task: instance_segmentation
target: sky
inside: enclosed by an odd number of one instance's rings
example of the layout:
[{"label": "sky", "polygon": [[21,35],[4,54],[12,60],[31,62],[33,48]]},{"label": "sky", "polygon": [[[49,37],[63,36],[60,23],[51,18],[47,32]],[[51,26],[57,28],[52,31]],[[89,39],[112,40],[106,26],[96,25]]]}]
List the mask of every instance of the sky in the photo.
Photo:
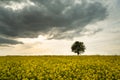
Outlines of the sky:
[{"label": "sky", "polygon": [[71,52],[71,45],[76,41],[84,42],[84,43],[86,47],[85,53],[81,54],[84,55],[120,55],[120,5],[120,0],[68,0],[0,0],[0,54],[1,56],[6,55],[76,55],[75,53]]}]

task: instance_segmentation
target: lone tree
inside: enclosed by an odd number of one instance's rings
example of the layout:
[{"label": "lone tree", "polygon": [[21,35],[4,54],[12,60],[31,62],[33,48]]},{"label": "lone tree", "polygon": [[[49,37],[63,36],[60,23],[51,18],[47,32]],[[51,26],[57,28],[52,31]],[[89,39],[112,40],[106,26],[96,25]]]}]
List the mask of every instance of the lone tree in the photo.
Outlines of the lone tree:
[{"label": "lone tree", "polygon": [[73,53],[74,52],[77,53],[79,55],[81,53],[85,52],[85,46],[83,42],[76,41],[72,46],[71,48]]}]

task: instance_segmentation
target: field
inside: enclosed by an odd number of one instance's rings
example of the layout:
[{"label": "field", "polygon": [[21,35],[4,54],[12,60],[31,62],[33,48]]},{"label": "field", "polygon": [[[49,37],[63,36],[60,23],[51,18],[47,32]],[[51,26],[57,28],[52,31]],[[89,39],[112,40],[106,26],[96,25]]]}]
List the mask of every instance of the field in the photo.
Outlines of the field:
[{"label": "field", "polygon": [[0,59],[0,80],[118,80],[118,79],[120,80],[120,56],[5,56],[1,56]]}]

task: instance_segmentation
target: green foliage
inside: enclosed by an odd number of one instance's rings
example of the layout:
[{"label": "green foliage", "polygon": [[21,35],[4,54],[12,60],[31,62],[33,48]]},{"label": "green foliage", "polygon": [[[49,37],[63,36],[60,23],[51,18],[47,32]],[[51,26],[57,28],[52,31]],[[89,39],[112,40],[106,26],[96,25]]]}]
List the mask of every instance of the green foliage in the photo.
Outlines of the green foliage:
[{"label": "green foliage", "polygon": [[0,80],[116,80],[120,79],[120,56],[43,56],[39,57],[35,56],[22,57],[14,56],[15,57],[9,56],[5,57],[0,57]]}]

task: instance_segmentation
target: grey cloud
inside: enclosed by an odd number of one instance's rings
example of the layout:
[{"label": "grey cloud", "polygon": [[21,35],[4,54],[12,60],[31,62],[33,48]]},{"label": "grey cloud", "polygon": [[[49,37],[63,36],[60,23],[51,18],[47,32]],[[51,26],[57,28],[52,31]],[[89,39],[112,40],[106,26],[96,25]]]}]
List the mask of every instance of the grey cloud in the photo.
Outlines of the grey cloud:
[{"label": "grey cloud", "polygon": [[8,45],[9,44],[13,45],[18,44],[23,44],[23,43],[18,41],[6,38],[0,37],[0,45]]},{"label": "grey cloud", "polygon": [[[81,0],[82,3],[81,4],[75,3],[75,0],[30,0],[36,5],[27,6],[22,9],[18,10],[15,11],[10,8],[4,8],[5,5],[9,5],[9,0],[7,3],[3,1],[0,2],[0,4],[4,3],[5,4],[4,6],[0,6],[0,35],[3,35],[7,37],[17,38],[22,37],[22,38],[29,37],[36,37],[40,34],[45,35],[47,34],[49,39],[53,39],[68,38],[73,38],[79,31],[79,33],[83,30],[85,26],[91,24],[89,23],[94,23],[101,20],[105,19],[107,16],[107,8],[102,5],[102,3],[98,2],[89,2],[86,0]],[[25,3],[23,4],[28,4],[23,1],[20,1]],[[71,33],[68,32],[70,31],[75,31]],[[55,31],[54,29],[55,27]],[[13,1],[14,3],[14,0]]]},{"label": "grey cloud", "polygon": [[93,30],[89,29],[84,29],[83,32],[82,30],[80,34],[83,36],[87,36],[94,35],[99,32],[103,30],[102,28],[98,28]]}]

